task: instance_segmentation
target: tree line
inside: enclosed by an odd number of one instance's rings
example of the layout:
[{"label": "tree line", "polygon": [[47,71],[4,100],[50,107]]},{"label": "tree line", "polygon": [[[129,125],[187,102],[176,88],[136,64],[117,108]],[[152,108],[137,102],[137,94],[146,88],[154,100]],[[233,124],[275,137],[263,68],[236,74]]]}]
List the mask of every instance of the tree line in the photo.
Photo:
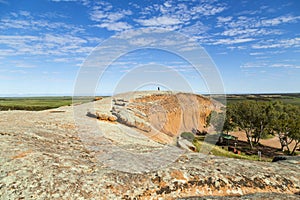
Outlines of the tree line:
[{"label": "tree line", "polygon": [[[208,124],[212,124],[217,132],[227,132],[232,131],[237,128],[245,132],[250,148],[253,148],[254,144],[259,144],[260,139],[270,134],[278,136],[281,146],[282,151],[286,149],[290,154],[294,154],[295,150],[299,147],[300,141],[300,107],[295,105],[285,104],[279,101],[273,102],[249,101],[243,101],[228,105],[226,111],[217,113],[214,110],[207,119]],[[295,145],[290,149],[289,145],[295,141]]]}]

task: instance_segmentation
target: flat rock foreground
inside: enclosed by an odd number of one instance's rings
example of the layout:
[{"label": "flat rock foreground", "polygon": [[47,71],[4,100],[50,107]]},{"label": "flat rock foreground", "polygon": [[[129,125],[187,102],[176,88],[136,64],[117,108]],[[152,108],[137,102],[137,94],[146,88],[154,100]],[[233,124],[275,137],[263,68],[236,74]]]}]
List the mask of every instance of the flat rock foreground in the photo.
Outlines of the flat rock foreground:
[{"label": "flat rock foreground", "polygon": [[186,151],[176,146],[176,139],[180,133],[195,128],[199,130],[203,130],[205,119],[210,111],[220,109],[221,105],[207,98],[198,95],[179,93],[174,94],[163,92],[138,92],[104,99],[94,102],[36,112],[26,111],[4,111],[0,113],[0,199],[300,199],[300,166],[298,161],[282,161],[273,163],[233,159],[214,156],[206,152],[196,153]]}]

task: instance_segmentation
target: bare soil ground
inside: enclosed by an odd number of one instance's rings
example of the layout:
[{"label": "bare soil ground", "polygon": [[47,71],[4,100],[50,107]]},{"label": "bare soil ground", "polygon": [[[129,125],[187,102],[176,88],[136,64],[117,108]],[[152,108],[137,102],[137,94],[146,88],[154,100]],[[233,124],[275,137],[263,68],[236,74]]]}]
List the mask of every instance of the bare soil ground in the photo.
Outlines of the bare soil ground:
[{"label": "bare soil ground", "polygon": [[[278,136],[274,136],[273,138],[267,139],[260,139],[260,144],[266,146],[275,148],[280,149],[281,147],[280,142]],[[241,131],[236,131],[234,132],[230,132],[231,135],[238,137],[238,140],[247,142],[247,138],[245,132]],[[295,143],[296,142],[292,142],[289,146],[291,150],[294,147]]]},{"label": "bare soil ground", "polygon": [[[230,134],[239,138],[238,139],[237,141],[229,141],[227,144],[227,141],[223,142],[222,145],[234,147],[236,142],[236,149],[248,155],[258,155],[258,151],[262,152],[261,153],[262,158],[264,158],[268,160],[272,159],[276,156],[286,155],[285,154],[281,149],[281,146],[279,140],[277,136],[272,137],[274,138],[266,139],[261,139],[258,145],[254,145],[254,149],[250,149],[249,143],[247,141],[246,134],[242,131],[237,131],[235,132],[231,132]],[[294,142],[288,146],[292,149],[293,148],[295,143]]]}]

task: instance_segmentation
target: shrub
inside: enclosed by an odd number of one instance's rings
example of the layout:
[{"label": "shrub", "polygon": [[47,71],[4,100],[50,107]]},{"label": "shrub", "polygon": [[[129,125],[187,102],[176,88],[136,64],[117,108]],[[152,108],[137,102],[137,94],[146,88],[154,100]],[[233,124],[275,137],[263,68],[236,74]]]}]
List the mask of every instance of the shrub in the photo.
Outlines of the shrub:
[{"label": "shrub", "polygon": [[181,137],[191,142],[193,142],[193,141],[195,138],[194,134],[190,132],[183,132],[182,134],[181,132]]}]

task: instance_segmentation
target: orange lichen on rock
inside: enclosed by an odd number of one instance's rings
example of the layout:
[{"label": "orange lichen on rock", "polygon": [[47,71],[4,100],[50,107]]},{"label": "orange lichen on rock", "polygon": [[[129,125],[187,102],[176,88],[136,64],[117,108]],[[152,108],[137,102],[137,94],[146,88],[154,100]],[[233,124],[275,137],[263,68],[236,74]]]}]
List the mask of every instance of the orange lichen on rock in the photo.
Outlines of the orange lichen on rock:
[{"label": "orange lichen on rock", "polygon": [[171,177],[174,179],[178,180],[182,180],[186,181],[187,180],[184,176],[183,172],[178,170],[174,170],[170,172]]},{"label": "orange lichen on rock", "polygon": [[32,153],[32,150],[27,150],[29,151],[20,152],[16,155],[10,158],[13,159],[17,159],[22,158],[26,156],[31,153]]}]

